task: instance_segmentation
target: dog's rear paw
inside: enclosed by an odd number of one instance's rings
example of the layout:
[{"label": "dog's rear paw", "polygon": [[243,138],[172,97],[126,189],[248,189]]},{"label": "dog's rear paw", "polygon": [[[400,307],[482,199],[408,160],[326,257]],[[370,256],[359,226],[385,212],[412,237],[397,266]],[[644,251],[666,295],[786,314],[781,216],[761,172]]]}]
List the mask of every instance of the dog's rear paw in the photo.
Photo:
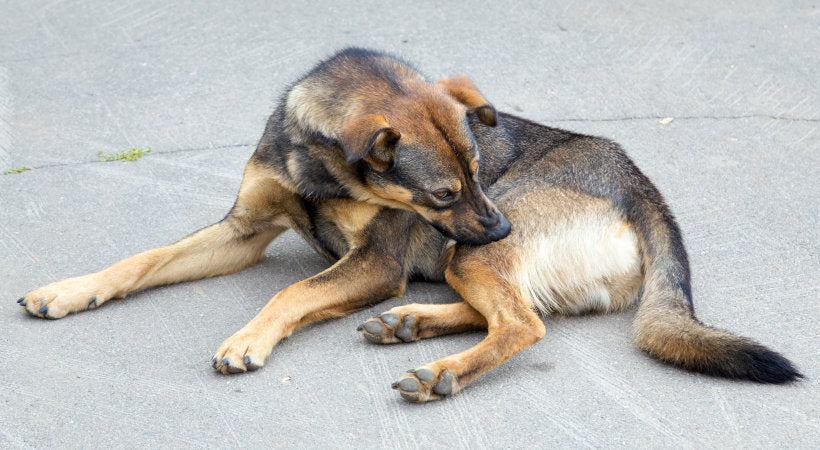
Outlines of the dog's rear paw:
[{"label": "dog's rear paw", "polygon": [[357,330],[361,331],[365,338],[371,342],[385,344],[389,343],[408,342],[418,340],[417,329],[417,320],[415,315],[409,314],[405,315],[397,311],[395,312],[388,311],[375,318],[371,318],[357,328]]},{"label": "dog's rear paw", "polygon": [[455,393],[459,388],[456,378],[452,370],[432,366],[425,366],[415,369],[411,369],[408,373],[392,384],[392,388],[398,390],[402,398],[411,402],[423,402],[440,399],[447,395]]},{"label": "dog's rear paw", "polygon": [[59,319],[70,313],[97,307],[109,299],[99,288],[90,274],[82,277],[71,278],[56,282],[30,292],[16,301],[30,314],[40,317],[52,319]]}]

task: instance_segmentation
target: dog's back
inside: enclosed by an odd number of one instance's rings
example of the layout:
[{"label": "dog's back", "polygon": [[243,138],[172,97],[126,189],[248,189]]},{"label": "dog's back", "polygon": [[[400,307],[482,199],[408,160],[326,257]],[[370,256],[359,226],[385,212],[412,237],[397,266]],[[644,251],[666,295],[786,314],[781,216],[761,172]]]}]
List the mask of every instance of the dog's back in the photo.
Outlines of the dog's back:
[{"label": "dog's back", "polygon": [[[514,277],[541,312],[573,313],[616,310],[628,306],[634,298],[640,303],[634,324],[636,342],[640,348],[660,359],[688,369],[713,375],[775,383],[793,380],[800,375],[784,357],[750,340],[700,323],[694,316],[688,259],[679,228],[660,193],[617,144],[602,138],[586,136],[544,126],[511,115],[501,114],[497,129],[473,125],[475,135],[489,161],[482,164],[482,179],[489,184],[487,193],[505,214],[528,199],[527,208],[514,224],[527,228]],[[641,298],[635,298],[642,285]]]}]

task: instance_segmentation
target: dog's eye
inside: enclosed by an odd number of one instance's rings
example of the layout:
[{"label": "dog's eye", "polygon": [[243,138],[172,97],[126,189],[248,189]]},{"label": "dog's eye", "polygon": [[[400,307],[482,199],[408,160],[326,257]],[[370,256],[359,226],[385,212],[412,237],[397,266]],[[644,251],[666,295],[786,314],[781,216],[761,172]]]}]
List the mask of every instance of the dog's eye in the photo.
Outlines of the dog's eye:
[{"label": "dog's eye", "polygon": [[443,201],[447,201],[451,200],[454,196],[453,192],[447,189],[439,189],[441,190],[434,191],[433,194],[438,200]]}]

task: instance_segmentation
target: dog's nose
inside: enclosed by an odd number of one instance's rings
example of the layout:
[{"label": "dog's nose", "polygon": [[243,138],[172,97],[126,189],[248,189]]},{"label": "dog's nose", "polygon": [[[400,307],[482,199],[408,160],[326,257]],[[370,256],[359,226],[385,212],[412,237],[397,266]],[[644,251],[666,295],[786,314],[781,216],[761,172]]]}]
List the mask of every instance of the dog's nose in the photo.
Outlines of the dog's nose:
[{"label": "dog's nose", "polygon": [[501,239],[505,237],[510,233],[511,229],[511,225],[509,221],[502,214],[496,215],[498,224],[493,228],[492,228],[488,234],[489,240],[496,241]]},{"label": "dog's nose", "polygon": [[501,219],[504,218],[501,214],[493,213],[488,214],[490,215],[484,216],[478,216],[477,220],[482,226],[488,229],[493,229],[497,227],[501,223]]}]

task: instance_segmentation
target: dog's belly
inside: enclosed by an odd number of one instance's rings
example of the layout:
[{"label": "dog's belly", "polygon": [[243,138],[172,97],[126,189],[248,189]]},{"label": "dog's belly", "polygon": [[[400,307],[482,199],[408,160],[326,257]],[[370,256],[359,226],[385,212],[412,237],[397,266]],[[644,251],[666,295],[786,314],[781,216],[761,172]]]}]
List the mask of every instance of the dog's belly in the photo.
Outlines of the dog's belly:
[{"label": "dog's belly", "polygon": [[577,314],[594,311],[611,311],[625,308],[636,298],[642,282],[641,260],[638,237],[633,229],[607,201],[556,188],[539,190],[512,203],[506,212],[515,230],[509,242],[500,241],[499,245],[508,247],[509,262],[507,278],[535,308],[544,313]]}]

